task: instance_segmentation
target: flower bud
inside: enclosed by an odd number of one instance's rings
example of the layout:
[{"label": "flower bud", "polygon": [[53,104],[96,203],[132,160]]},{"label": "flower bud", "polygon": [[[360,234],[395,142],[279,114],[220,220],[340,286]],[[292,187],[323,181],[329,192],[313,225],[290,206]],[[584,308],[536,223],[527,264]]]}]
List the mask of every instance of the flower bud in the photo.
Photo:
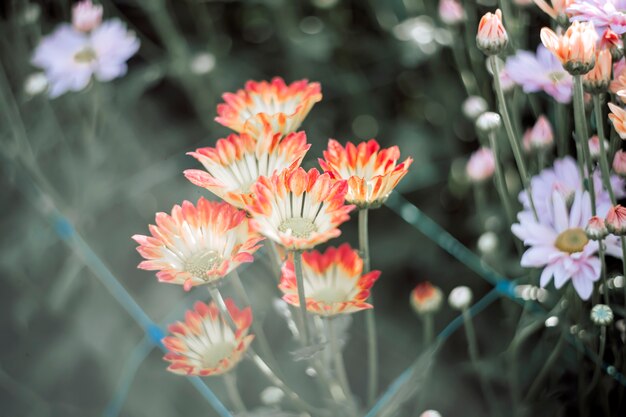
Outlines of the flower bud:
[{"label": "flower bud", "polygon": [[493,232],[489,231],[482,234],[479,238],[477,244],[478,249],[481,253],[486,255],[491,254],[498,248],[499,243],[499,239],[497,234]]},{"label": "flower bud", "polygon": [[457,310],[463,310],[469,307],[472,301],[473,297],[472,291],[469,287],[465,286],[458,286],[452,290],[449,296],[448,300],[451,307]]},{"label": "flower bud", "polygon": [[613,206],[609,209],[605,219],[605,224],[609,232],[615,235],[621,236],[626,235],[626,208],[618,204],[619,205]]},{"label": "flower bud", "polygon": [[608,234],[608,229],[607,229],[604,221],[598,216],[592,216],[589,220],[587,225],[585,229],[585,233],[590,240],[601,240],[605,238]]},{"label": "flower bud", "polygon": [[43,72],[37,72],[28,76],[24,83],[24,90],[28,96],[34,96],[39,94],[45,91],[48,87],[48,79]]},{"label": "flower bud", "polygon": [[443,23],[450,25],[455,25],[463,22],[466,18],[464,9],[462,5],[456,0],[440,0],[438,9],[439,15]]},{"label": "flower bud", "polygon": [[480,50],[487,55],[496,55],[502,52],[506,47],[508,43],[508,35],[505,28],[502,23],[502,15],[500,9],[497,9],[495,13],[486,13],[481,19],[479,23],[476,39],[477,45]]},{"label": "flower bud", "polygon": [[591,319],[593,323],[599,326],[606,326],[610,325],[613,321],[614,316],[612,311],[610,307],[604,304],[596,304],[592,309],[590,315]]},{"label": "flower bud", "polygon": [[462,108],[464,115],[469,119],[473,121],[475,120],[482,114],[487,110],[487,103],[485,99],[479,96],[470,96],[463,102]]},{"label": "flower bud", "polygon": [[[590,156],[594,159],[598,159],[601,153],[600,139],[596,134],[589,139],[588,143],[590,152]],[[609,142],[607,140],[603,140],[604,150],[608,150],[609,146]]]},{"label": "flower bud", "polygon": [[494,112],[486,112],[481,114],[476,121],[476,126],[478,130],[484,133],[488,134],[498,130],[502,125],[501,118],[499,114]]},{"label": "flower bud", "polygon": [[483,147],[473,153],[468,161],[466,168],[466,173],[470,181],[474,183],[480,183],[492,177],[495,171],[495,159],[493,153],[489,148]]},{"label": "flower bud", "polygon": [[595,65],[589,72],[584,75],[583,80],[583,84],[585,91],[591,94],[599,94],[607,91],[611,80],[612,63],[612,59],[610,51],[606,49],[602,49],[596,54]]},{"label": "flower bud", "polygon": [[[611,111],[608,116],[621,139],[626,139],[626,111],[620,107],[612,103],[607,103]],[[624,91],[623,89],[619,92]]]},{"label": "flower bud", "polygon": [[431,314],[437,312],[440,308],[443,298],[443,293],[439,288],[434,286],[429,282],[426,281],[419,284],[412,290],[410,298],[411,304],[414,310],[419,314]]},{"label": "flower bud", "polygon": [[542,114],[537,120],[533,128],[526,132],[523,139],[524,145],[528,150],[545,150],[551,148],[554,142],[554,134],[549,120]]},{"label": "flower bud", "polygon": [[598,43],[598,48],[609,50],[611,55],[614,62],[619,61],[623,56],[623,43],[621,37],[614,32],[609,28],[607,28],[601,37]]},{"label": "flower bud", "polygon": [[89,32],[99,26],[102,21],[103,9],[102,5],[94,5],[91,0],[84,0],[75,4],[72,9],[72,24],[75,29],[82,32]]},{"label": "flower bud", "polygon": [[626,177],[626,152],[620,150],[616,152],[612,165],[614,172],[618,175],[622,177]]},{"label": "flower bud", "polygon": [[442,417],[440,413],[438,411],[434,410],[426,410],[419,416],[422,417]]},{"label": "flower bud", "polygon": [[594,28],[593,23],[574,21],[564,34],[558,35],[549,28],[545,27],[541,29],[540,37],[543,45],[555,55],[563,65],[568,72],[573,75],[581,75],[586,73],[594,67],[595,59],[597,35]]}]

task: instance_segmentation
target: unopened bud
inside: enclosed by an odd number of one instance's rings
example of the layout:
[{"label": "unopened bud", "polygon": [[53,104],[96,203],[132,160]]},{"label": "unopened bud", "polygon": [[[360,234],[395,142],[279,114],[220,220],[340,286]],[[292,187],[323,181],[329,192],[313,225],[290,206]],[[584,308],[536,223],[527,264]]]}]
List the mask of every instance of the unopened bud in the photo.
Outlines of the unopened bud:
[{"label": "unopened bud", "polygon": [[607,213],[605,220],[605,224],[609,232],[615,235],[621,236],[626,235],[626,208],[618,204],[618,205],[610,207]]},{"label": "unopened bud", "polygon": [[466,168],[466,173],[470,181],[476,183],[482,182],[492,177],[495,171],[495,159],[493,153],[490,148],[483,147],[473,153],[468,161]]},{"label": "unopened bud", "polygon": [[477,46],[481,51],[487,55],[496,55],[502,52],[506,47],[508,43],[508,35],[502,21],[502,14],[499,8],[493,13],[487,12],[481,19],[479,23],[476,39]]},{"label": "unopened bud", "polygon": [[482,114],[487,110],[487,103],[485,99],[479,96],[469,96],[464,102],[462,106],[463,112],[465,116],[469,119],[473,121],[475,120]]},{"label": "unopened bud", "polygon": [[618,175],[622,177],[626,177],[626,152],[620,150],[616,152],[612,165],[614,172]]},{"label": "unopened bud", "polygon": [[585,233],[590,240],[601,240],[605,238],[608,234],[608,230],[605,224],[604,220],[597,216],[592,216],[589,220],[587,225],[585,229]]},{"label": "unopened bud", "polygon": [[102,21],[103,9],[102,5],[94,5],[91,0],[84,0],[75,4],[72,9],[72,24],[75,29],[82,32],[89,32],[98,27]]},{"label": "unopened bud", "polygon": [[410,299],[413,309],[419,314],[431,314],[437,312],[441,305],[443,298],[443,293],[439,288],[434,286],[429,282],[426,281],[419,284],[412,290]]},{"label": "unopened bud", "polygon": [[485,112],[479,116],[476,122],[476,126],[478,130],[487,134],[496,131],[500,128],[502,123],[501,118],[499,114],[494,112]]},{"label": "unopened bud", "polygon": [[472,291],[469,287],[465,286],[458,286],[452,290],[449,296],[448,300],[451,307],[457,310],[463,310],[469,307],[472,301],[473,297]]}]

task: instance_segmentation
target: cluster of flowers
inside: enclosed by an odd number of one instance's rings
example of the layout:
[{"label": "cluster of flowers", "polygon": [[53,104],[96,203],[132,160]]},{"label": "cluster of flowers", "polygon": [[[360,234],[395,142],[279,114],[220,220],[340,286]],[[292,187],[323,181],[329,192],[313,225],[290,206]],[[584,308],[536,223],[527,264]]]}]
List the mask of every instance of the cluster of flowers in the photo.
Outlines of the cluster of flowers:
[{"label": "cluster of flowers", "polygon": [[[202,285],[214,285],[243,263],[252,262],[264,238],[268,245],[279,245],[282,250],[302,257],[303,300],[299,291],[293,256],[283,263],[279,287],[286,302],[299,307],[303,301],[308,312],[323,316],[351,313],[373,307],[367,302],[371,287],[379,276],[380,271],[367,271],[359,254],[347,243],[320,251],[304,252],[340,235],[339,226],[349,219],[349,214],[354,208],[366,209],[380,206],[407,172],[412,158],[398,164],[400,154],[397,146],[382,150],[375,140],[343,146],[331,139],[320,163],[323,173],[314,168],[306,171],[300,165],[308,149],[305,132],[297,130],[311,109],[322,97],[320,85],[302,80],[287,85],[280,77],[268,82],[248,82],[243,90],[223,95],[224,103],[218,105],[216,121],[237,132],[217,141],[216,146],[200,148],[189,154],[200,162],[204,169],[191,169],[183,172],[188,180],[221,198],[222,202],[209,201],[202,196],[196,204],[186,201],[172,209],[171,214],[157,213],[156,224],[149,227],[151,236],[135,235],[139,253],[146,259],[138,267],[148,270],[156,270],[159,281],[183,286],[185,290]],[[251,340],[248,330],[252,319],[250,309],[239,310],[232,300],[226,300],[229,313],[237,327],[233,330],[214,304],[198,303],[193,311],[187,313],[185,323],[177,323],[170,327],[171,335],[163,341],[171,353],[165,356],[171,371],[193,375],[223,374],[239,361]]]}]

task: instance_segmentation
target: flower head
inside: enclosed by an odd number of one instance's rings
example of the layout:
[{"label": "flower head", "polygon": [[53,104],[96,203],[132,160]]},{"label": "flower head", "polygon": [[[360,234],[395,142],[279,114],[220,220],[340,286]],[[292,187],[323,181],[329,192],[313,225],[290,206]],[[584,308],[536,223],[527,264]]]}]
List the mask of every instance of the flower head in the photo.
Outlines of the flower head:
[{"label": "flower head", "polygon": [[598,326],[605,326],[610,325],[613,321],[614,315],[611,308],[609,306],[602,304],[596,304],[592,309],[590,315],[591,320]]},{"label": "flower head", "polygon": [[453,289],[449,294],[448,301],[451,307],[457,310],[463,310],[469,307],[472,301],[473,297],[472,291],[469,287],[465,286],[458,286]]},{"label": "flower head", "polygon": [[196,206],[185,200],[181,206],[175,204],[170,215],[161,212],[156,214],[156,225],[150,225],[149,229],[152,236],[136,235],[132,237],[139,245],[136,249],[146,260],[139,264],[139,268],[147,270],[158,270],[157,277],[161,282],[183,285],[186,292],[194,286],[201,285],[217,281],[241,264],[253,261],[253,253],[259,248],[258,243],[263,239],[250,233],[245,211],[238,210],[226,203],[220,202],[212,202],[200,197]]},{"label": "flower head", "polygon": [[411,304],[414,310],[419,314],[432,314],[439,310],[440,307],[443,300],[443,293],[438,287],[434,286],[428,281],[421,282],[412,291],[410,297]]},{"label": "flower head", "polygon": [[322,98],[321,89],[319,83],[310,83],[306,80],[297,81],[287,85],[281,77],[275,77],[271,82],[263,81],[259,82],[253,81],[248,81],[244,89],[240,89],[235,93],[224,93],[223,98],[225,103],[219,104],[217,108],[218,116],[215,120],[219,123],[237,132],[243,132],[248,119],[261,113],[271,116],[275,116],[274,120],[279,123],[279,131],[284,135],[296,131],[315,103],[319,102]]},{"label": "flower head", "polygon": [[[272,134],[272,129],[268,122],[260,132],[236,134],[232,134],[226,138],[218,140],[215,147],[209,147],[201,148],[189,154],[201,162],[205,170],[192,169],[184,171],[186,178],[196,185],[205,188],[221,198],[239,208],[244,208],[251,202],[252,194],[252,187],[261,176],[270,176],[283,170],[293,165],[299,165],[310,146],[306,142],[305,132],[292,133],[281,139],[280,134]],[[264,119],[266,115],[259,115],[259,119]]]},{"label": "flower head", "polygon": [[[601,146],[599,136],[595,135],[588,140],[588,144],[590,152],[590,156],[594,159],[598,159],[601,154]],[[602,144],[605,151],[608,150],[609,146],[609,142],[607,140],[603,140]]]},{"label": "flower head", "polygon": [[620,138],[624,140],[626,139],[626,110],[612,103],[607,103],[611,111],[608,116]]},{"label": "flower head", "polygon": [[481,19],[479,23],[476,38],[476,42],[479,49],[487,55],[497,55],[505,49],[508,43],[508,35],[502,23],[502,14],[499,8],[493,13],[487,12]]},{"label": "flower head", "polygon": [[79,32],[66,24],[60,26],[51,34],[43,38],[36,48],[31,61],[33,65],[43,69],[49,82],[49,97],[57,97],[68,91],[79,91],[85,89],[93,77],[99,81],[105,82],[123,76],[127,70],[126,61],[136,53],[139,48],[139,41],[133,33],[127,30],[124,24],[116,18],[105,22],[88,33]]},{"label": "flower head", "polygon": [[497,131],[501,127],[502,123],[501,117],[498,113],[492,112],[484,112],[478,117],[475,123],[477,129],[482,132],[486,134]]},{"label": "flower head", "polygon": [[626,5],[623,0],[573,0],[567,9],[567,11],[572,21],[590,21],[601,32],[609,28],[619,35],[626,33],[626,15],[625,13]]},{"label": "flower head", "polygon": [[552,52],[559,60],[570,74],[575,75],[585,74],[592,69],[595,63],[595,59],[597,35],[592,23],[576,21],[568,28],[564,34],[558,35],[549,28],[545,27],[541,29],[541,40],[544,46]]},{"label": "flower head", "polygon": [[613,206],[609,209],[605,219],[605,223],[607,228],[609,232],[615,235],[621,236],[626,235],[626,207],[619,205]]},{"label": "flower head", "polygon": [[184,322],[177,322],[169,326],[170,335],[161,340],[169,352],[164,356],[165,360],[171,363],[167,369],[174,373],[184,375],[204,376],[219,375],[229,371],[242,359],[254,336],[248,334],[252,321],[252,313],[249,307],[240,311],[231,299],[226,299],[225,303],[230,316],[236,325],[236,329],[230,328],[214,303],[208,304],[196,302],[194,309],[186,312]]},{"label": "flower head", "polygon": [[553,130],[549,121],[543,114],[537,120],[533,128],[528,130],[524,136],[524,145],[527,150],[545,150],[553,146],[554,140]]},{"label": "flower head", "polygon": [[593,94],[598,94],[606,92],[609,86],[611,80],[612,64],[612,57],[610,51],[607,49],[602,49],[597,52],[595,62],[595,66],[587,73],[583,76],[583,84],[586,92]]},{"label": "flower head", "polygon": [[482,147],[471,155],[466,166],[466,174],[471,182],[478,183],[485,181],[492,177],[495,171],[495,158],[490,148]]},{"label": "flower head", "polygon": [[[306,298],[306,307],[309,312],[325,316],[353,313],[362,310],[372,308],[372,305],[367,303],[371,288],[380,275],[380,271],[372,271],[363,275],[363,261],[356,250],[352,249],[349,244],[345,243],[337,248],[330,247],[323,253],[316,251],[302,253],[303,267],[304,291]],[[299,306],[297,283],[293,262],[289,259],[283,266],[279,289],[284,293],[283,300],[292,305]]]},{"label": "flower head", "polygon": [[442,21],[446,24],[451,25],[455,25],[461,23],[466,19],[465,12],[462,5],[456,0],[440,0],[438,9],[439,15]]},{"label": "flower head", "polygon": [[623,150],[618,150],[615,155],[614,158],[612,166],[615,173],[621,177],[626,177],[626,152],[622,151]]},{"label": "flower head", "polygon": [[506,60],[505,68],[511,79],[517,84],[521,86],[524,92],[529,93],[533,93],[543,91],[561,103],[570,103],[572,95],[573,78],[564,68],[560,61],[546,48],[542,45],[539,45],[535,54],[529,51],[525,51],[521,50]]},{"label": "flower head", "polygon": [[349,219],[349,213],[355,206],[343,204],[348,188],[347,180],[334,181],[328,173],[321,174],[314,168],[307,172],[301,168],[292,167],[270,177],[261,177],[252,188],[255,198],[247,207],[252,217],[250,223],[255,230],[290,250],[303,250],[311,248],[341,234],[338,226]]},{"label": "flower head", "polygon": [[102,21],[103,9],[102,5],[94,5],[91,0],[82,0],[75,4],[72,9],[72,24],[75,29],[81,32],[88,32],[94,29],[100,25]]},{"label": "flower head", "polygon": [[592,216],[589,220],[585,229],[585,233],[590,240],[601,240],[605,238],[608,234],[608,230],[603,219],[598,216]]},{"label": "flower head", "polygon": [[344,148],[337,140],[329,139],[328,148],[323,153],[324,159],[319,159],[320,166],[334,178],[348,181],[348,190],[346,196],[346,201],[360,208],[376,208],[383,204],[402,178],[406,175],[413,160],[409,157],[401,163],[397,163],[400,157],[399,147],[395,146],[381,150],[376,140],[372,139],[355,145],[349,141]]},{"label": "flower head", "polygon": [[469,96],[464,102],[462,107],[464,115],[470,120],[474,120],[478,118],[482,114],[486,111],[488,106],[486,100],[480,96]]}]

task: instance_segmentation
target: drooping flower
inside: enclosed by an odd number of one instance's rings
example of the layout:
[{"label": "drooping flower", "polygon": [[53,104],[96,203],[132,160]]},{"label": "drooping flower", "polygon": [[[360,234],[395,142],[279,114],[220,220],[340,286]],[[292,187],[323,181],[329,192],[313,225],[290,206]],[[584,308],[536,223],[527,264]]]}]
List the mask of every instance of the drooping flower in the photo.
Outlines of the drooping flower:
[{"label": "drooping flower", "polygon": [[543,0],[533,0],[539,8],[555,20],[559,21],[563,20],[563,16],[565,16],[566,10],[569,5],[575,0],[550,0],[551,6],[547,1]]},{"label": "drooping flower", "polygon": [[414,310],[419,314],[432,314],[440,309],[443,299],[443,294],[440,288],[433,286],[429,281],[425,281],[418,284],[412,291],[410,297],[411,304]]},{"label": "drooping flower", "polygon": [[561,193],[555,191],[552,195],[551,207],[553,223],[537,221],[531,216],[522,214],[518,216],[519,223],[513,224],[512,229],[513,233],[529,247],[523,255],[521,261],[522,267],[535,268],[543,268],[540,279],[540,284],[543,288],[554,278],[555,287],[559,289],[567,282],[571,280],[574,288],[582,299],[587,300],[591,295],[594,283],[600,278],[601,263],[599,258],[595,255],[598,249],[598,242],[589,240],[584,230],[591,215],[591,203],[588,193],[577,191],[569,210],[565,199]]},{"label": "drooping flower", "polygon": [[618,176],[622,177],[626,177],[626,152],[622,151],[623,150],[618,150],[615,155],[614,158],[612,165],[613,169]]},{"label": "drooping flower", "polygon": [[[325,316],[352,313],[373,307],[367,302],[371,288],[380,275],[380,271],[372,271],[363,275],[363,261],[356,250],[352,249],[349,244],[345,243],[337,248],[330,247],[323,253],[318,251],[306,252],[302,253],[304,287],[306,307],[309,312]],[[282,275],[279,287],[284,294],[283,300],[292,305],[299,306],[297,283],[293,262],[289,260],[282,266]]]},{"label": "drooping flower", "polygon": [[514,55],[508,58],[506,62],[505,68],[511,79],[517,84],[521,86],[524,92],[529,93],[544,91],[560,103],[570,103],[572,95],[573,78],[564,68],[558,59],[546,48],[542,45],[538,45],[536,55],[529,51],[519,51]]},{"label": "drooping flower", "polygon": [[150,225],[149,229],[152,236],[134,235],[133,239],[140,245],[136,249],[146,260],[139,264],[139,268],[147,270],[157,270],[157,278],[162,282],[182,285],[187,292],[193,287],[217,281],[241,264],[253,261],[253,253],[260,247],[258,243],[263,239],[257,235],[250,233],[245,211],[239,210],[224,202],[211,202],[201,197],[195,207],[190,201],[184,201],[182,205],[174,205],[171,215],[161,212],[156,214],[156,225]]},{"label": "drooping flower", "polygon": [[264,115],[258,115],[258,120],[263,122],[262,127],[259,131],[249,131],[240,135],[232,134],[226,138],[218,140],[215,147],[209,147],[201,148],[189,154],[201,162],[205,170],[190,169],[184,171],[184,175],[194,184],[206,189],[228,202],[239,208],[245,208],[252,200],[251,188],[260,176],[270,176],[283,170],[293,165],[299,165],[310,147],[306,142],[306,136],[304,132],[292,133],[283,138],[278,134],[274,134],[270,123]]},{"label": "drooping flower", "polygon": [[585,91],[591,94],[600,94],[606,92],[611,81],[612,63],[612,57],[610,51],[606,49],[602,49],[597,52],[595,62],[595,66],[587,73],[583,77],[583,84]]},{"label": "drooping flower", "polygon": [[455,25],[463,22],[466,18],[464,9],[462,5],[456,0],[440,0],[438,9],[439,15],[442,21],[446,24],[451,25]]},{"label": "drooping flower", "polygon": [[546,116],[540,114],[534,126],[525,133],[523,142],[526,150],[545,150],[553,146],[554,140],[553,130],[549,121]]},{"label": "drooping flower", "polygon": [[84,32],[88,32],[94,29],[100,25],[102,21],[103,9],[102,5],[94,5],[91,0],[83,0],[75,4],[72,8],[72,25],[77,31]]},{"label": "drooping flower", "polygon": [[346,196],[346,201],[360,208],[375,208],[383,204],[402,178],[406,175],[413,160],[409,157],[401,163],[397,163],[400,157],[399,147],[395,146],[381,150],[376,140],[372,139],[355,145],[349,141],[344,148],[337,140],[329,139],[328,148],[323,153],[324,159],[318,159],[319,163],[324,171],[330,173],[333,178],[347,181],[348,189]]},{"label": "drooping flower", "polygon": [[607,103],[611,111],[608,116],[612,123],[616,131],[622,140],[626,140],[626,110],[612,103]]},{"label": "drooping flower", "polygon": [[573,0],[567,10],[572,21],[588,21],[594,24],[597,30],[601,32],[609,28],[619,35],[626,33],[626,2],[623,0]]},{"label": "drooping flower", "polygon": [[610,207],[606,216],[605,220],[605,224],[607,228],[610,233],[615,235],[620,236],[626,235],[626,208],[618,204],[618,205]]},{"label": "drooping flower", "polygon": [[60,25],[54,32],[43,38],[35,50],[31,61],[33,65],[43,69],[49,82],[49,95],[53,98],[61,95],[68,91],[80,91],[87,87],[92,78],[102,82],[106,82],[122,76],[127,72],[127,62],[139,49],[139,41],[133,32],[128,31],[123,23],[117,19],[110,19],[88,33],[79,32],[67,24]]},{"label": "drooping flower", "polygon": [[493,13],[487,12],[481,19],[479,23],[476,38],[476,42],[479,49],[487,55],[497,55],[505,49],[508,43],[508,35],[504,26],[502,23],[502,14],[499,8]]},{"label": "drooping flower", "polygon": [[314,168],[307,172],[302,168],[292,167],[270,177],[261,177],[252,188],[255,198],[247,208],[252,217],[250,221],[252,227],[258,232],[289,250],[306,250],[340,235],[338,226],[349,219],[349,213],[355,206],[343,204],[348,188],[347,180],[333,180],[328,173],[321,174]]},{"label": "drooping flower", "polygon": [[474,183],[480,183],[492,177],[495,171],[495,158],[490,148],[483,147],[471,154],[466,167],[466,173],[470,181]]},{"label": "drooping flower", "polygon": [[540,34],[543,45],[555,55],[563,65],[568,72],[573,75],[581,75],[586,73],[593,68],[595,62],[596,44],[598,36],[595,31],[593,24],[589,22],[580,22],[576,21],[570,25],[564,34],[558,34],[547,27],[542,28]]},{"label": "drooping flower", "polygon": [[240,311],[231,299],[225,299],[226,307],[237,328],[231,329],[214,303],[207,304],[197,301],[193,309],[186,312],[185,321],[172,324],[168,329],[171,335],[164,338],[162,342],[169,352],[164,356],[165,360],[171,363],[167,369],[174,373],[183,375],[204,376],[219,375],[229,371],[242,359],[254,336],[248,334],[252,321],[252,314],[250,306]]},{"label": "drooping flower", "polygon": [[287,85],[281,77],[275,77],[271,82],[263,81],[259,82],[253,81],[248,81],[244,89],[240,89],[235,93],[226,93],[222,96],[225,102],[217,106],[218,117],[214,119],[219,123],[237,132],[243,132],[245,128],[245,123],[252,117],[261,113],[271,116],[275,116],[275,120],[280,123],[280,132],[284,135],[296,131],[315,103],[322,99],[321,88],[318,83],[310,83],[306,80],[297,81]]}]

